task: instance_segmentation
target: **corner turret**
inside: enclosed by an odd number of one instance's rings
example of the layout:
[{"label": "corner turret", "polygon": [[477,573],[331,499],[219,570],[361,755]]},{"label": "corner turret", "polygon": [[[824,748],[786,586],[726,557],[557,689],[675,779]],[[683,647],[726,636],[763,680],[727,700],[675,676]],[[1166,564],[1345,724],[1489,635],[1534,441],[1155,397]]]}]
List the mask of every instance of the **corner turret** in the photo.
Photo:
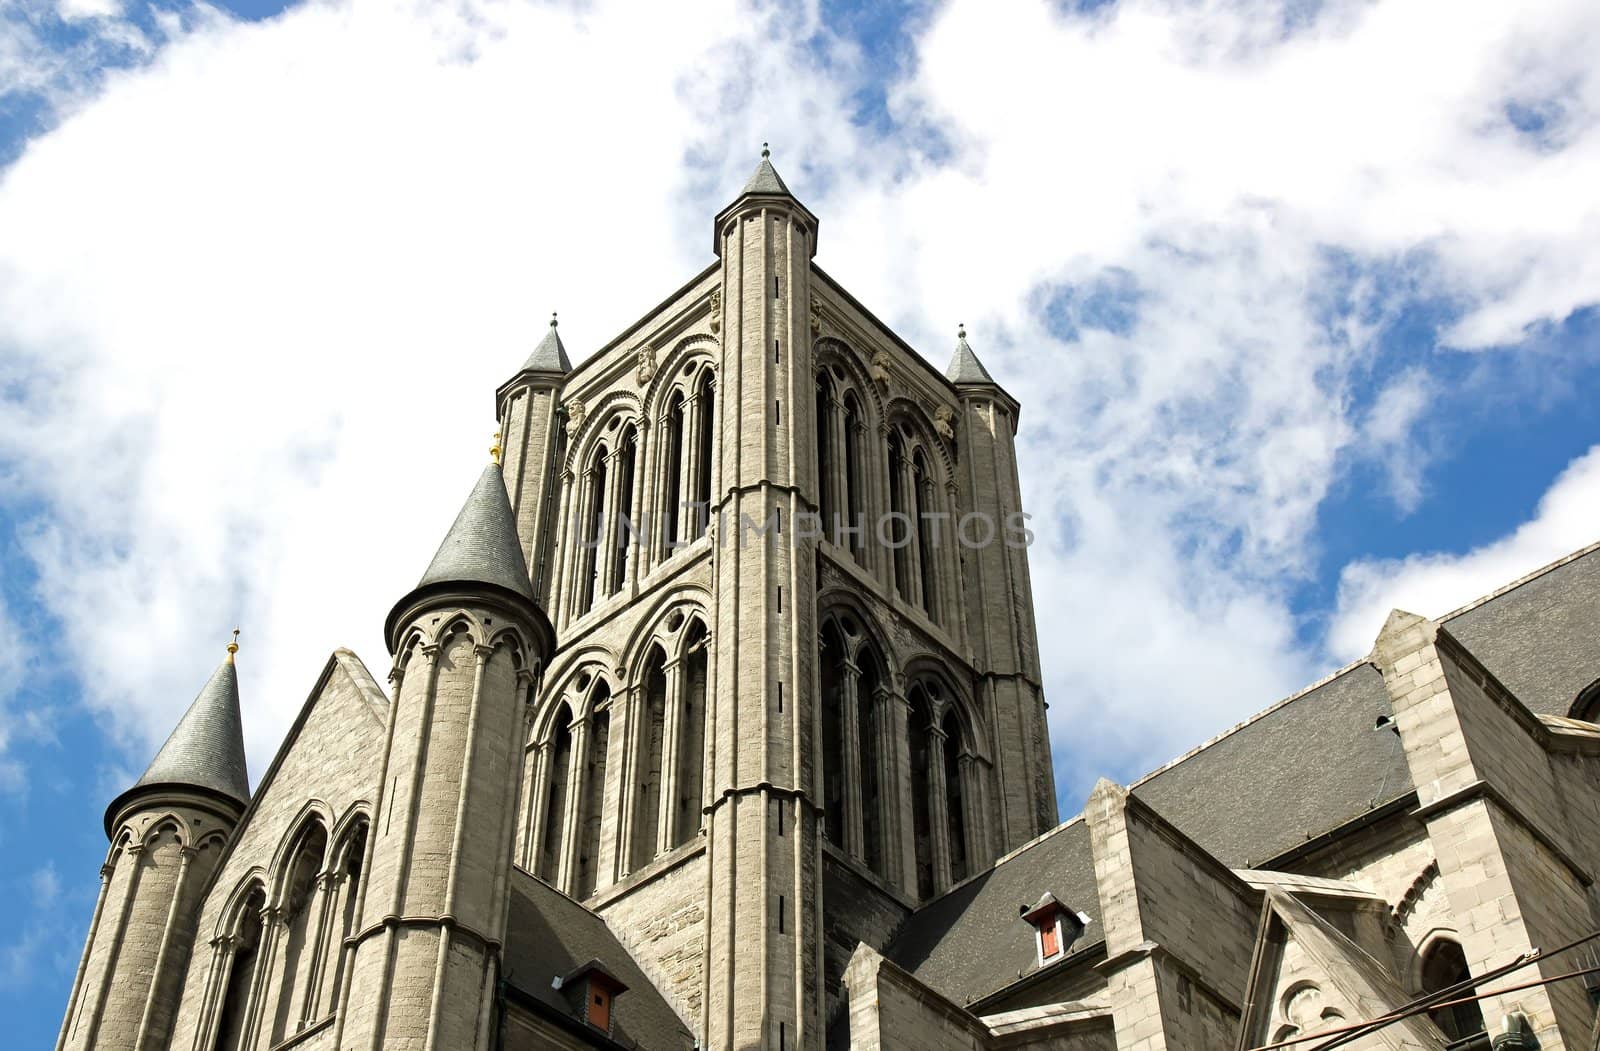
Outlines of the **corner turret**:
[{"label": "corner turret", "polygon": [[234,658],[238,632],[225,657],[141,777],[107,807],[104,824],[112,846],[101,872],[100,894],[56,1049],[123,1046],[137,1050],[166,1048],[195,933],[202,892],[219,863],[225,845],[250,801]]},{"label": "corner turret", "polygon": [[783,213],[793,217],[804,253],[804,258],[808,260],[815,255],[818,219],[792,194],[770,161],[770,150],[767,143],[763,143],[760,163],[735,201],[718,214],[714,222],[714,250],[719,257],[723,256],[726,242],[736,228],[731,222],[735,217],[753,210]]},{"label": "corner turret", "polygon": [[548,330],[516,374],[496,391],[495,409],[505,452],[504,483],[509,499],[517,536],[535,596],[549,603],[549,564],[555,544],[558,465],[565,447],[564,421],[560,403],[561,389],[572,366],[558,331],[557,318],[552,314]]},{"label": "corner turret", "polygon": [[554,646],[554,630],[537,604],[499,463],[485,468],[418,584],[398,602],[385,623],[394,692],[376,812],[387,816],[375,828],[346,1010],[340,1013],[330,1046],[487,1049],[495,1044],[493,1004],[502,964],[521,764],[538,675]]}]

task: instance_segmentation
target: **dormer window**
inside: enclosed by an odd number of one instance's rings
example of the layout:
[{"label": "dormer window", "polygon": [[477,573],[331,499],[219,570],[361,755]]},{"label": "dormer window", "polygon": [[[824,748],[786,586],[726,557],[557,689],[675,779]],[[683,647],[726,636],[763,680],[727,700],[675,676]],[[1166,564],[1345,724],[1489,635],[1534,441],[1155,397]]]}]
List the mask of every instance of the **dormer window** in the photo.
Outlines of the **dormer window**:
[{"label": "dormer window", "polygon": [[1020,908],[1021,918],[1036,930],[1037,965],[1042,966],[1060,960],[1089,923],[1089,917],[1068,908],[1047,890],[1032,908],[1025,905]]},{"label": "dormer window", "polygon": [[579,1018],[590,1026],[610,1036],[613,1032],[614,999],[628,988],[597,960],[591,960],[565,977],[556,979],[555,986],[567,995]]}]

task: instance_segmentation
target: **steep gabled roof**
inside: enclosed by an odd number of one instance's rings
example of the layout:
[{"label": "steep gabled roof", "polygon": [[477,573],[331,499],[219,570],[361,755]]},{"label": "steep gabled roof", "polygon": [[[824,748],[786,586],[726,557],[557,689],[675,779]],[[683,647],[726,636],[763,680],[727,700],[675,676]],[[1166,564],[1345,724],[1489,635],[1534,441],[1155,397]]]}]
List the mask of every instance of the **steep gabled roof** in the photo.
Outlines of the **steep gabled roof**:
[{"label": "steep gabled roof", "polygon": [[250,797],[242,731],[237,674],[231,651],[212,675],[136,784],[135,788],[160,784],[193,786],[215,792],[245,805]]},{"label": "steep gabled roof", "polygon": [[613,1008],[614,1037],[619,1045],[653,1049],[690,1049],[696,1046],[695,1037],[600,916],[520,868],[513,867],[509,883],[510,897],[505,950],[505,981],[547,1011],[570,1017],[572,1009],[560,990],[552,987],[552,979],[569,975],[585,962],[597,961],[628,988],[618,997]]},{"label": "steep gabled roof", "polygon": [[534,602],[533,590],[500,466],[492,462],[483,471],[419,583],[419,588],[442,583],[480,583],[496,585]]}]

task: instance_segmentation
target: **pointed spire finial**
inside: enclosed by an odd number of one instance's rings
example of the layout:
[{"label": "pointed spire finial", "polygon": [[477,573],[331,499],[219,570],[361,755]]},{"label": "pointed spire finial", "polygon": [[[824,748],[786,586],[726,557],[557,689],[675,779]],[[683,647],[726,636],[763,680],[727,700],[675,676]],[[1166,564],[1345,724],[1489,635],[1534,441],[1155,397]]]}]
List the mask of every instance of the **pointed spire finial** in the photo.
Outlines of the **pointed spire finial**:
[{"label": "pointed spire finial", "polygon": [[769,143],[764,141],[761,155],[763,159],[768,159],[770,156],[770,152]]},{"label": "pointed spire finial", "polygon": [[239,648],[238,640],[240,633],[240,629],[234,628],[232,634],[232,639],[226,648],[228,656],[226,658],[229,663],[234,663],[234,656],[237,652]]},{"label": "pointed spire finial", "polygon": [[550,324],[550,328],[554,329],[558,326],[557,316],[557,312],[552,311]]},{"label": "pointed spire finial", "polygon": [[493,444],[490,449],[492,462],[498,466],[501,462],[502,451],[501,442],[502,432],[497,430],[494,434]]},{"label": "pointed spire finial", "polygon": [[966,339],[966,332],[964,322],[958,322],[958,339]]}]

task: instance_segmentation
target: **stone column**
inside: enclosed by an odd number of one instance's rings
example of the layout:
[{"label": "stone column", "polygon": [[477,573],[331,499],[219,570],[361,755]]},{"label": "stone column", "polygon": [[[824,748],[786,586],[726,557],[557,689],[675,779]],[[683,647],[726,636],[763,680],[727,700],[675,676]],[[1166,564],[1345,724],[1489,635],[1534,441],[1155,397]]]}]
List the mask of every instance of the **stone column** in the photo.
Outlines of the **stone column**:
[{"label": "stone column", "polygon": [[611,586],[615,564],[618,556],[617,545],[622,484],[621,471],[622,451],[620,445],[608,452],[606,484],[603,500],[600,534],[600,547],[596,554],[596,573],[598,578],[595,590],[597,606],[612,593]]},{"label": "stone column", "polygon": [[[91,958],[97,932],[103,915],[114,866],[111,861],[106,861],[100,868],[100,888],[95,909],[92,916],[84,949],[81,955],[64,1020],[62,1030],[56,1045],[58,1051],[64,1046],[72,1027],[83,989],[84,977]],[[113,850],[113,858],[121,850]]]},{"label": "stone column", "polygon": [[171,995],[161,980],[174,950],[173,941],[182,920],[182,910],[185,903],[184,895],[192,862],[196,852],[193,847],[182,845],[179,849],[180,858],[178,871],[155,962],[155,978],[150,984],[134,1045],[134,1049],[144,1049],[149,1039],[154,1015],[160,996]]}]

